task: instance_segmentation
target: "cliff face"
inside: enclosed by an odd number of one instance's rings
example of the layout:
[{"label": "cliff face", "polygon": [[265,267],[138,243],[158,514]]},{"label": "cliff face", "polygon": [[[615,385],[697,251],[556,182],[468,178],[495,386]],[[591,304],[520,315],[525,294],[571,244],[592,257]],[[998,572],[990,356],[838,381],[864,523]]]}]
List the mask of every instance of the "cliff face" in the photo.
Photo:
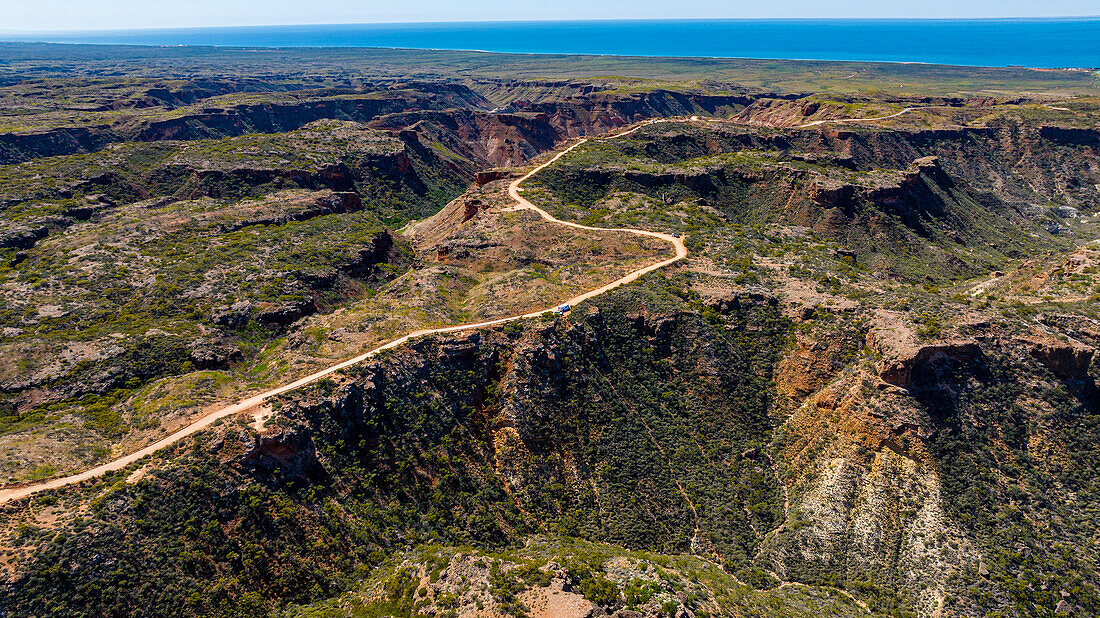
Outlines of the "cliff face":
[{"label": "cliff face", "polygon": [[[1009,99],[993,101],[948,99],[927,101],[906,100],[886,109],[868,110],[866,101],[779,100],[762,97],[738,113],[736,119],[748,125],[783,128],[793,146],[806,151],[844,154],[858,169],[901,168],[917,158],[936,155],[950,174],[965,179],[977,190],[991,194],[1007,202],[1022,205],[1054,201],[1100,206],[1100,196],[1094,189],[1100,178],[1097,146],[1100,135],[1096,127],[1064,113],[1061,121],[1032,117],[1024,111],[994,112],[999,109],[1028,101]],[[833,123],[844,118],[885,116],[899,111],[903,105],[915,108],[909,115],[874,123]],[[971,123],[974,111],[985,107],[989,116],[981,122]],[[813,126],[803,126],[814,121],[826,121]]]},{"label": "cliff face", "polygon": [[419,111],[393,115],[381,118],[372,123],[372,127],[389,130],[400,130],[438,144],[480,166],[517,166],[553,148],[563,138],[547,121],[545,115],[531,114],[490,113],[474,110],[448,110],[444,111]]},{"label": "cliff face", "polygon": [[43,213],[16,225],[0,224],[0,245],[29,249],[49,233],[56,233],[76,223],[97,219],[119,206],[156,199],[151,205],[161,207],[173,202],[207,197],[222,200],[252,199],[276,192],[296,189],[354,193],[384,218],[430,214],[465,187],[475,168],[474,162],[443,155],[429,144],[420,143],[416,132],[376,132],[352,122],[318,121],[299,130],[270,136],[250,136],[193,142],[172,142],[148,146],[130,143],[113,151],[110,164],[87,166],[87,159],[81,154],[0,167],[0,174],[8,178],[18,178],[23,182],[0,189],[6,207]]},{"label": "cliff face", "polygon": [[[341,99],[317,101],[308,101],[292,104],[243,105],[225,109],[208,109],[198,113],[167,120],[156,120],[140,128],[133,136],[133,141],[190,140],[217,137],[228,137],[251,133],[276,133],[293,131],[319,119],[347,120],[363,123],[385,114],[398,112],[425,104],[424,100],[417,98],[391,97],[380,99]],[[440,104],[429,99],[428,104]]]},{"label": "cliff face", "polygon": [[229,104],[219,108],[217,102],[204,104],[205,98],[190,107],[147,118],[127,119],[85,127],[63,127],[41,131],[0,133],[0,164],[10,164],[46,157],[99,151],[109,144],[128,141],[148,142],[232,137],[252,133],[277,133],[297,130],[312,122],[322,119],[367,122],[384,115],[415,109],[441,109],[487,105],[486,101],[474,92],[459,86],[422,84],[403,89],[381,90],[367,95],[357,92],[331,92],[305,91],[294,95],[295,101],[252,104]]},{"label": "cliff face", "polygon": [[659,90],[631,95],[614,95],[597,93],[552,101],[514,101],[504,108],[488,113],[477,109],[419,110],[385,116],[373,122],[371,126],[392,130],[407,128],[445,146],[449,149],[485,166],[518,166],[572,138],[605,134],[619,127],[646,119],[699,114],[711,114],[729,107],[747,104],[756,98],[748,95],[695,95]]},{"label": "cliff face", "polygon": [[[479,333],[447,340],[418,342],[390,362],[365,371],[333,399],[288,409],[286,417],[303,426],[287,429],[285,437],[271,437],[272,444],[291,445],[302,435],[312,436],[317,448],[298,451],[293,469],[335,472],[348,464],[376,470],[387,491],[415,504],[419,493],[437,485],[437,475],[449,476],[430,458],[410,467],[404,459],[419,451],[436,452],[450,442],[458,451],[447,456],[455,479],[451,491],[492,469],[481,481],[502,491],[489,507],[523,515],[515,525],[525,529],[547,519],[561,522],[570,533],[631,545],[641,544],[666,551],[697,549],[743,567],[757,538],[754,530],[775,526],[778,488],[769,476],[767,459],[760,452],[766,441],[767,380],[781,326],[774,305],[748,306],[722,319],[757,329],[754,340],[706,325],[696,313],[634,314],[621,297],[595,307],[574,324],[536,326],[518,339]],[[288,458],[262,446],[245,459],[266,475],[274,474]],[[418,385],[428,383],[435,412],[430,420],[405,404],[424,396]],[[479,534],[510,535],[508,527],[491,526]],[[331,448],[336,443],[359,445],[349,451]],[[326,453],[311,461],[310,452]]]},{"label": "cliff face", "polygon": [[477,162],[498,165],[519,165],[571,137],[601,134],[625,124],[651,118],[713,112],[726,107],[744,105],[754,98],[744,95],[692,95],[660,90],[637,95],[615,96],[591,95],[568,100],[535,103],[518,101],[498,113],[487,113],[490,103],[466,86],[415,83],[371,93],[306,91],[295,95],[300,101],[234,105],[217,107],[217,103],[199,103],[168,114],[168,119],[153,115],[149,120],[130,120],[88,127],[65,127],[44,131],[0,133],[0,165],[46,157],[98,151],[112,143],[134,141],[192,140],[229,137],[253,133],[277,133],[293,131],[319,120],[339,120],[367,123],[395,130],[416,127],[421,121],[443,126],[447,131],[456,132],[467,147],[457,150]]},{"label": "cliff face", "polygon": [[835,126],[802,130],[791,135],[791,144],[810,151],[842,153],[859,169],[902,168],[919,158],[936,155],[947,172],[958,178],[964,178],[974,190],[992,195],[1008,203],[1024,205],[1053,201],[1095,206],[1100,204],[1094,185],[1100,180],[1100,167],[1096,142],[1100,134],[1096,130],[1032,125],[1007,119],[995,122],[985,127],[967,127],[923,130],[859,131]]},{"label": "cliff face", "polygon": [[[873,373],[851,376],[837,374],[787,418],[777,435],[795,481],[788,485],[794,520],[804,522],[778,531],[765,543],[761,558],[789,577],[828,578],[839,572],[881,599],[894,589],[921,615],[935,615],[949,608],[957,615],[982,615],[998,604],[1025,615],[1036,608],[1087,606],[1097,601],[1095,581],[1074,590],[1052,573],[1089,569],[1095,558],[1090,552],[1078,553],[1060,567],[1060,547],[1076,545],[1096,533],[1092,525],[1068,522],[1058,495],[1094,495],[1095,483],[1063,464],[1061,458],[1077,449],[1099,429],[1093,417],[1098,402],[1092,376],[1067,372],[1092,351],[1078,344],[1021,341],[980,324],[971,336],[923,343],[888,326],[897,320],[880,314],[872,325],[869,343],[884,356]],[[1050,577],[1045,587],[1038,581]]]}]

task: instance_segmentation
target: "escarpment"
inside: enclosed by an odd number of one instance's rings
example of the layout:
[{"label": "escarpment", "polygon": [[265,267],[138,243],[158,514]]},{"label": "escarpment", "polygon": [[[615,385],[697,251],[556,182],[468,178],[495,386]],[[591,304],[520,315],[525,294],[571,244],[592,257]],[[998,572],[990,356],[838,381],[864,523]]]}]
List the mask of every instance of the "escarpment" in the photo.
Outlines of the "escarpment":
[{"label": "escarpment", "polygon": [[[975,191],[969,184],[950,174],[937,156],[916,158],[900,168],[856,173],[825,158],[807,164],[797,156],[728,156],[722,153],[692,158],[689,163],[661,161],[673,153],[657,145],[643,160],[657,160],[652,169],[623,169],[616,165],[564,167],[542,173],[536,181],[555,192],[569,208],[598,208],[599,202],[634,193],[655,199],[694,203],[710,212],[719,211],[724,222],[746,225],[789,225],[806,227],[849,248],[859,256],[859,261],[889,277],[953,277],[989,272],[993,254],[1016,256],[1036,251],[1040,245],[1038,239],[1048,224],[1027,216],[1001,199]],[[897,259],[908,254],[915,260]]]},{"label": "escarpment", "polygon": [[312,122],[325,119],[363,122],[412,109],[445,109],[460,106],[480,107],[488,104],[481,96],[461,86],[448,87],[428,84],[411,84],[407,90],[379,90],[364,96],[361,91],[333,92],[306,90],[288,95],[294,101],[254,104],[229,102],[223,108],[211,103],[198,103],[189,109],[171,114],[166,118],[102,124],[86,127],[61,127],[44,131],[0,133],[0,164],[19,163],[37,158],[97,151],[109,144],[128,141],[148,142],[230,137],[253,133],[277,133],[297,130]]},{"label": "escarpment", "polygon": [[38,158],[98,151],[115,142],[185,141],[238,136],[250,133],[279,133],[297,130],[318,119],[360,122],[393,129],[415,128],[421,122],[440,124],[451,130],[461,126],[469,157],[499,165],[519,165],[570,137],[597,135],[626,124],[649,118],[711,112],[723,106],[744,104],[749,96],[693,96],[662,90],[636,95],[580,98],[562,102],[513,102],[506,111],[488,114],[489,102],[466,86],[413,83],[402,89],[391,88],[364,95],[354,91],[342,92],[306,91],[294,94],[296,101],[258,104],[239,104],[220,107],[199,104],[170,118],[84,127],[61,127],[47,131],[0,133],[0,164],[18,163]]},{"label": "escarpment", "polygon": [[1063,342],[1050,338],[1032,336],[1022,339],[1029,346],[1031,355],[1037,359],[1057,376],[1068,379],[1085,380],[1089,379],[1088,373],[1095,354],[1095,349],[1090,346],[1073,341],[1069,342]]},{"label": "escarpment", "polygon": [[[807,100],[791,102],[764,97],[744,108],[735,118],[748,126],[782,127],[791,145],[799,150],[841,154],[860,169],[890,168],[901,169],[920,157],[937,156],[950,175],[964,179],[977,190],[988,192],[1009,203],[1030,204],[1038,199],[1097,204],[1097,130],[1093,127],[1035,122],[1013,113],[991,114],[991,118],[979,124],[953,122],[951,113],[936,115],[937,110],[1013,105],[1024,102],[1011,100],[978,102],[961,100],[931,101],[915,100],[897,103],[889,111],[875,112],[881,118],[899,112],[903,105],[910,105],[911,113],[896,120],[902,126],[891,126],[890,121],[845,123],[841,121],[852,116],[842,103]],[[923,120],[944,125],[932,128],[906,125],[905,119],[919,116],[923,110],[931,110]],[[811,120],[825,122],[807,126]]]},{"label": "escarpment", "polygon": [[906,389],[934,388],[939,386],[939,380],[946,374],[955,370],[961,364],[982,363],[983,353],[976,341],[963,341],[934,343],[903,351],[894,351],[894,357],[882,363],[879,372],[879,377],[885,382]]}]

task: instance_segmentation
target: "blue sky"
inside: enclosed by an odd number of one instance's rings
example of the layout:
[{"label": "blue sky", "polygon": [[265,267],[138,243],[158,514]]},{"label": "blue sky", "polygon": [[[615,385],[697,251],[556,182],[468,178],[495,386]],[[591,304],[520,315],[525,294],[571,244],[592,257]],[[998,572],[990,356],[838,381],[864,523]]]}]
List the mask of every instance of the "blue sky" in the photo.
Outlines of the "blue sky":
[{"label": "blue sky", "polygon": [[850,17],[873,17],[952,18],[1073,16],[1100,15],[1100,0],[603,0],[541,0],[522,2],[499,0],[0,0],[0,30],[35,31],[176,27],[393,22],[573,19],[675,18]]}]

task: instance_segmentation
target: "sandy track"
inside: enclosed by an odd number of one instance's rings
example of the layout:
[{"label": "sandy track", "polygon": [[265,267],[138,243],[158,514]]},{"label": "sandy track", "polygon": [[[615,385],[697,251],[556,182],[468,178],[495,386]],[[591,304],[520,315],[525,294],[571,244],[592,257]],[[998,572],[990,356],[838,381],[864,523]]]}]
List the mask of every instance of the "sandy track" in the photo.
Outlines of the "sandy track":
[{"label": "sandy track", "polygon": [[[829,123],[849,123],[872,122],[895,118],[911,112],[926,109],[935,109],[942,108],[945,106],[920,106],[916,107],[908,107],[894,114],[881,117],[844,119],[835,119],[819,120],[803,124],[797,128],[804,128],[816,126]],[[1079,115],[1079,113],[1071,109],[1053,104],[1042,104],[1043,107],[1053,110],[1068,112]]]},{"label": "sandy track", "polygon": [[864,118],[842,119],[837,119],[819,120],[799,125],[799,128],[804,128],[816,126],[829,123],[847,123],[870,122],[879,121],[898,117],[916,110],[933,108],[929,106],[923,107],[908,107],[894,114],[882,117]]},{"label": "sandy track", "polygon": [[[87,480],[111,471],[116,471],[204,429],[221,419],[255,409],[271,398],[320,380],[336,372],[364,361],[382,352],[399,346],[417,337],[486,328],[517,320],[536,317],[553,312],[554,307],[528,313],[482,322],[418,330],[383,344],[365,353],[289,383],[208,413],[190,424],[140,450],[77,474],[32,484],[0,490],[0,505],[5,503],[43,491],[60,488]],[[673,245],[676,256],[635,271],[601,287],[559,303],[572,306],[634,281],[643,275],[674,263],[687,256],[687,251],[681,238],[670,234],[627,228],[598,228],[559,220],[522,197],[519,192],[521,183],[589,140],[583,139],[509,185],[508,194],[516,201],[515,210],[534,210],[546,221],[582,230],[622,232],[661,239]],[[602,139],[615,139],[631,134],[646,125],[658,121],[649,121],[632,129]]]}]

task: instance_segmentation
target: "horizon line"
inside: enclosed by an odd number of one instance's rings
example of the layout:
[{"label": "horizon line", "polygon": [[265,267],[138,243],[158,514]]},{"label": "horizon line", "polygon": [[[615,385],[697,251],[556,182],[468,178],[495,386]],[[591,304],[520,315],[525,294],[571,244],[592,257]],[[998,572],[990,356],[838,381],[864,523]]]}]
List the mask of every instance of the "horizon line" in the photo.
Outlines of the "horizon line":
[{"label": "horizon line", "polygon": [[476,24],[597,23],[648,22],[761,22],[776,21],[799,22],[888,22],[1001,22],[1024,21],[1081,21],[1100,20],[1100,14],[1090,15],[1019,16],[987,17],[698,17],[676,18],[599,18],[577,19],[492,19],[476,20],[343,22],[327,23],[284,23],[229,25],[194,25],[52,30],[32,29],[0,29],[0,35],[25,35],[52,34],[56,35],[160,31],[295,28],[386,26],[411,26]]}]

